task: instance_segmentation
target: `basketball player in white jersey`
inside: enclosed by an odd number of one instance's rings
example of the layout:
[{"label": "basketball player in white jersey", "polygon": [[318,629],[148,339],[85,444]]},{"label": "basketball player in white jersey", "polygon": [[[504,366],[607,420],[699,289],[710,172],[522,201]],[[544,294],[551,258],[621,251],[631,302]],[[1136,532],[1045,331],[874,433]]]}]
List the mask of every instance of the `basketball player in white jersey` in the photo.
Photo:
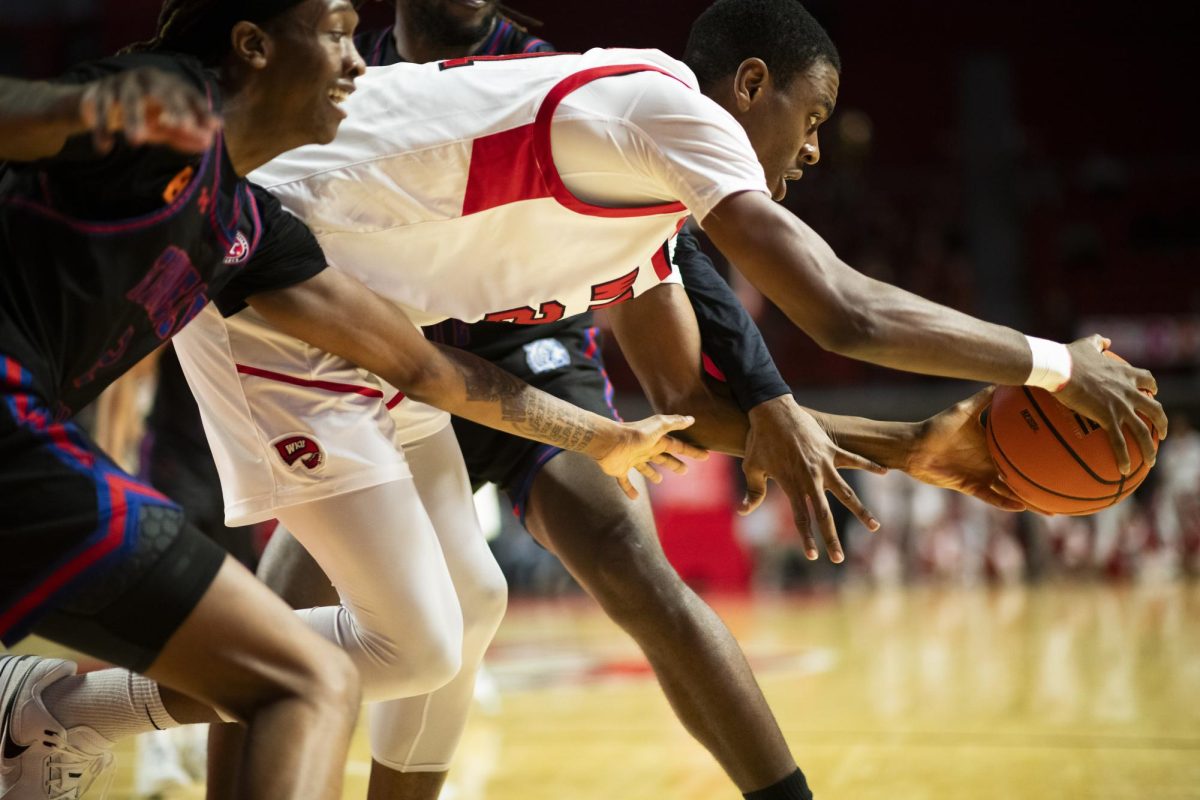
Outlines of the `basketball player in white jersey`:
[{"label": "basketball player in white jersey", "polygon": [[[691,212],[726,255],[803,329],[834,351],[901,369],[998,383],[1043,385],[1115,434],[1126,423],[1148,454],[1149,429],[1137,412],[1165,431],[1161,407],[1138,388],[1155,389],[1150,373],[1103,359],[1098,336],[1067,346],[1024,337],[863,277],[842,263],[810,229],[769,202],[818,157],[816,131],[837,101],[838,59],[832,43],[796,2],[721,0],[697,22],[684,64],[652,51],[604,51],[513,60],[461,59],[428,66],[399,65],[370,72],[349,104],[350,117],[334,144],[276,160],[254,176],[311,225],[331,262],[396,302],[417,326],[450,318],[536,324],[599,307],[610,308],[618,339],[655,404],[696,408],[695,441],[747,455],[756,497],[765,477],[796,470],[786,459],[755,467],[761,444],[745,416],[703,388],[693,320],[663,244]],[[466,506],[465,483],[436,495],[433,484],[461,471],[444,416],[406,400],[387,408],[396,393],[376,378],[305,346],[249,311],[227,320],[204,314],[181,338],[180,355],[204,415],[223,480],[230,524],[277,516],[319,560],[354,613],[317,609],[359,662],[369,700],[437,683],[410,679],[417,667],[441,678],[461,662],[453,681],[412,705],[391,705],[371,716],[375,760],[417,769],[443,768],[460,730],[446,715],[466,707],[473,667],[498,617],[498,588],[472,524],[452,508]],[[905,468],[923,479],[997,499],[979,435],[955,450],[944,421],[963,417],[961,409],[931,426],[910,426],[809,414],[786,402],[773,409],[793,432],[789,458],[813,471],[812,490],[844,492],[832,468],[849,456],[826,438],[886,466]],[[446,560],[450,597],[427,585],[421,596],[394,574],[432,545]],[[397,490],[410,468],[439,542],[407,541],[413,498]],[[810,796],[800,772],[745,794],[752,798]],[[403,663],[406,655],[442,660],[436,669]],[[325,458],[289,457],[314,442]],[[434,636],[438,623],[453,635]]]}]

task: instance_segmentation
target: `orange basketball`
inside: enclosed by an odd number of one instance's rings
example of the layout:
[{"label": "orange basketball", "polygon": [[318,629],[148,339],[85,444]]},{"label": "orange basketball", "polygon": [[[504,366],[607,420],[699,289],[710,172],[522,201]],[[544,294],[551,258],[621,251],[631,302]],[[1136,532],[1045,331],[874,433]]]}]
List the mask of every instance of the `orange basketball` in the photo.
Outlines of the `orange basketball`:
[{"label": "orange basketball", "polygon": [[[1035,510],[1053,514],[1085,515],[1120,502],[1141,484],[1150,470],[1129,431],[1124,432],[1133,468],[1128,476],[1121,476],[1106,433],[1094,422],[1081,416],[1060,403],[1048,392],[1040,388],[1003,386],[997,388],[985,420],[987,441],[992,458],[1005,482],[1021,500]],[[1155,448],[1159,440],[1153,432]]]}]

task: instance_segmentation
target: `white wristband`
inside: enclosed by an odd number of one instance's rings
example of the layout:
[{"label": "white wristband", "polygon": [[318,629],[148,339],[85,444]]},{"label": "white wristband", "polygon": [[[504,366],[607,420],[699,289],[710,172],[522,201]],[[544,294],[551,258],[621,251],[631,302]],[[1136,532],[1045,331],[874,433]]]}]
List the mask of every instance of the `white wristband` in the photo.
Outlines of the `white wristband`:
[{"label": "white wristband", "polygon": [[1056,392],[1062,389],[1070,379],[1072,372],[1072,358],[1066,345],[1048,340],[1026,336],[1032,355],[1032,369],[1024,385],[1036,386],[1051,392]]}]

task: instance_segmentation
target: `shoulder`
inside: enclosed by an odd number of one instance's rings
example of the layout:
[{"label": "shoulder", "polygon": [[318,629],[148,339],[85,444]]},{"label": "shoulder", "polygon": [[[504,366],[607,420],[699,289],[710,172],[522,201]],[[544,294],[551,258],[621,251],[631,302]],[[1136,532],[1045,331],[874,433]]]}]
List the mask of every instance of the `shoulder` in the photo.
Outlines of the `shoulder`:
[{"label": "shoulder", "polygon": [[580,64],[582,68],[611,66],[616,65],[644,65],[649,71],[663,74],[672,78],[684,87],[699,94],[699,85],[696,76],[685,63],[657,49],[619,48],[591,48],[580,56]]},{"label": "shoulder", "polygon": [[283,246],[305,250],[320,250],[308,226],[299,218],[285,209],[277,197],[257,184],[246,181],[255,200],[262,223],[262,244],[271,247]]}]

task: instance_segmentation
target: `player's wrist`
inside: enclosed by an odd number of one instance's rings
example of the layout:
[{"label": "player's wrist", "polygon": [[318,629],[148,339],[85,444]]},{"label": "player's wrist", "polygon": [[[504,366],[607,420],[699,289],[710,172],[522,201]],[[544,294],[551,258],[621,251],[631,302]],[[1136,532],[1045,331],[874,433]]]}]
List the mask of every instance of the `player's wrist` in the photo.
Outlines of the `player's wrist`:
[{"label": "player's wrist", "polygon": [[876,449],[880,452],[872,453],[872,460],[884,467],[898,470],[910,475],[922,469],[929,458],[930,436],[934,426],[933,417],[919,422],[896,422],[886,423],[886,445]]},{"label": "player's wrist", "polygon": [[793,413],[798,406],[790,393],[785,393],[756,404],[746,412],[751,425],[769,420],[778,416]]},{"label": "player's wrist", "polygon": [[626,444],[629,434],[625,424],[604,418],[596,414],[596,419],[592,435],[580,452],[598,462],[602,462],[613,453],[618,451]]},{"label": "player's wrist", "polygon": [[1069,349],[1065,344],[1029,336],[1025,336],[1031,352],[1031,370],[1023,384],[1030,386],[1035,386],[1051,392],[1057,392],[1064,388],[1071,378],[1073,362]]}]

